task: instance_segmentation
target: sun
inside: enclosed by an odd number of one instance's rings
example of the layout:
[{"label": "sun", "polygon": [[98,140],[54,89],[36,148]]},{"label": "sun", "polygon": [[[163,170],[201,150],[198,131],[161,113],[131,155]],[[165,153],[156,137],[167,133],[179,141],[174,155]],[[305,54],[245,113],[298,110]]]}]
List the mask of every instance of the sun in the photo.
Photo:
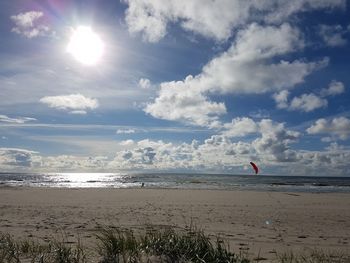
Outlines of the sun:
[{"label": "sun", "polygon": [[97,64],[100,60],[104,52],[104,44],[99,35],[94,32],[90,27],[86,26],[79,26],[75,29],[74,29],[67,46],[67,52],[71,54],[77,61],[85,65],[91,66]]}]

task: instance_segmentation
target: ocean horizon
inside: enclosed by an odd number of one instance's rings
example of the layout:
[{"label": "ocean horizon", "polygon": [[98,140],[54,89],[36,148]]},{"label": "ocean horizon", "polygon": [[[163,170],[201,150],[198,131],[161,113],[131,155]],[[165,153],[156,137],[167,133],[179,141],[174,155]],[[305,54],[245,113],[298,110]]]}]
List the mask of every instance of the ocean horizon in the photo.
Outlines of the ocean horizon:
[{"label": "ocean horizon", "polygon": [[213,174],[197,173],[86,173],[82,172],[68,173],[10,173],[2,172],[0,175],[0,186],[25,187],[85,188],[142,188],[175,189],[242,190],[275,191],[310,192],[350,192],[350,177],[330,177],[296,176],[264,175]]}]

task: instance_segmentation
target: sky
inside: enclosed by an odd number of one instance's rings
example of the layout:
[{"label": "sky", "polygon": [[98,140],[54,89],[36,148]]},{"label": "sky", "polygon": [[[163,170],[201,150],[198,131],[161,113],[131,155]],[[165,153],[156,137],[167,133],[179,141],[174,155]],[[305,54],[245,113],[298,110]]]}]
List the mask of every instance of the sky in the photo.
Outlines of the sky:
[{"label": "sky", "polygon": [[350,13],[346,0],[263,0],[259,1],[237,0],[168,0],[78,0],[14,0],[0,2],[0,170],[8,172],[180,172],[207,173],[252,174],[249,161],[254,161],[264,175],[325,176],[350,176]]}]

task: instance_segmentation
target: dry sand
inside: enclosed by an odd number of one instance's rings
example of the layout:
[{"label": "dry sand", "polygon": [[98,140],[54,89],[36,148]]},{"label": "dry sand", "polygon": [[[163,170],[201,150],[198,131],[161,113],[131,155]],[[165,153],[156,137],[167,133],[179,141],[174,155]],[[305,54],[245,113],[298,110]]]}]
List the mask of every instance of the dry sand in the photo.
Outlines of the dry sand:
[{"label": "dry sand", "polygon": [[350,194],[330,193],[300,193],[241,191],[141,189],[77,189],[35,188],[16,188],[2,187],[0,191],[0,231],[12,234],[17,237],[33,237],[45,240],[64,232],[72,241],[76,241],[78,234],[87,244],[95,242],[94,231],[98,225],[109,225],[129,227],[136,230],[143,229],[148,225],[159,226],[171,226],[182,228],[192,223],[201,228],[208,234],[219,235],[229,241],[231,248],[237,251],[241,250],[260,255],[271,259],[275,257],[274,251],[298,250],[307,248],[340,249],[345,251],[350,249]]}]

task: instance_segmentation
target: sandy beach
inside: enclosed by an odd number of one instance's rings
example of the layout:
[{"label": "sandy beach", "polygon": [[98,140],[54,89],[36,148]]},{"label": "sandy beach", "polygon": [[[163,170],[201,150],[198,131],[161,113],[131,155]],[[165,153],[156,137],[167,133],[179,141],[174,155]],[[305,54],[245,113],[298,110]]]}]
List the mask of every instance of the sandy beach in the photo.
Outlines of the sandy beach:
[{"label": "sandy beach", "polygon": [[275,252],[313,248],[321,248],[327,250],[341,250],[345,251],[350,249],[350,195],[337,193],[299,193],[243,191],[140,189],[69,189],[47,188],[22,188],[2,187],[0,191],[0,231],[22,238],[32,237],[44,240],[63,233],[74,243],[79,235],[86,244],[93,244],[96,227],[100,225],[106,226],[110,225],[127,227],[139,231],[150,225],[157,227],[170,226],[181,228],[194,224],[209,234],[214,236],[218,235],[227,240],[234,251],[245,251],[271,259],[275,257]]}]

